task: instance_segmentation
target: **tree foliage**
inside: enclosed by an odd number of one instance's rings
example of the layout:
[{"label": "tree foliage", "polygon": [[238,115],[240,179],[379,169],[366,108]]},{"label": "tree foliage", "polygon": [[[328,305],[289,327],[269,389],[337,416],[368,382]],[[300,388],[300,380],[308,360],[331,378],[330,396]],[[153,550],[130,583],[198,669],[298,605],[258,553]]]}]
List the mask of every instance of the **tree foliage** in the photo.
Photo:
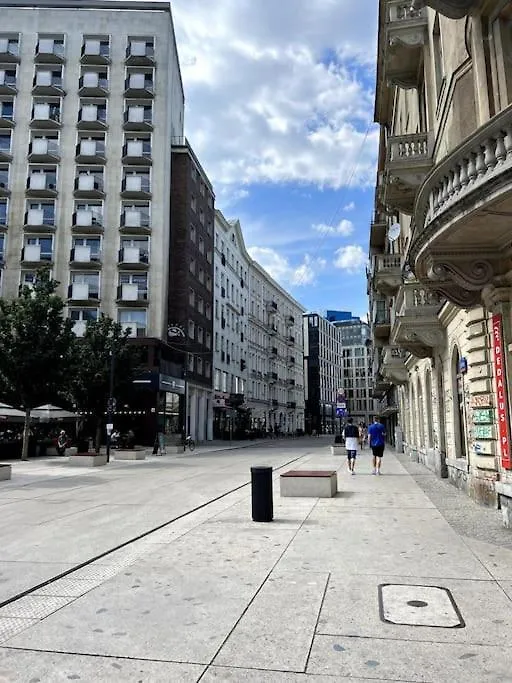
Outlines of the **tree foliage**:
[{"label": "tree foliage", "polygon": [[95,446],[98,451],[100,447],[102,430],[110,392],[110,376],[112,356],[114,359],[113,394],[118,403],[128,396],[133,389],[133,378],[139,364],[139,352],[129,341],[129,331],[124,331],[121,325],[103,314],[97,321],[88,321],[83,338],[77,340],[77,349],[71,387],[71,394],[80,411],[92,413],[96,424]]},{"label": "tree foliage", "polygon": [[72,322],[63,316],[64,302],[56,293],[58,282],[50,278],[48,270],[38,271],[34,287],[24,286],[18,299],[10,300],[0,299],[0,395],[23,407],[26,413],[22,459],[27,458],[30,411],[38,405],[50,402],[63,395],[69,387],[76,339],[72,331]]}]

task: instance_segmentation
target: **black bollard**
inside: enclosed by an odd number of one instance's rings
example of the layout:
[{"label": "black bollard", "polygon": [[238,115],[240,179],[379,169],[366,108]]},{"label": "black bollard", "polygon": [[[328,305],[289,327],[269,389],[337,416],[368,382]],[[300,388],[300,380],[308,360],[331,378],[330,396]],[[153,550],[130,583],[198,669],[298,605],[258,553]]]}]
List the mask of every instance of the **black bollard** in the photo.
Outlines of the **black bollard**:
[{"label": "black bollard", "polygon": [[256,522],[271,522],[273,519],[273,484],[272,477],[273,469],[269,466],[256,466],[251,468],[252,506],[252,519]]}]

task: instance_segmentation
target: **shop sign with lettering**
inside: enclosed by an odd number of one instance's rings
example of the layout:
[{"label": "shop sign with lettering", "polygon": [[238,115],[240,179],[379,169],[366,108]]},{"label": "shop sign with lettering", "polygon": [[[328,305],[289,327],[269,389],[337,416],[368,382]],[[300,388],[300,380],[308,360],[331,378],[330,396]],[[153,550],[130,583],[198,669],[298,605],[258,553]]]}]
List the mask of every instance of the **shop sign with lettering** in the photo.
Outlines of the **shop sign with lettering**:
[{"label": "shop sign with lettering", "polygon": [[476,424],[491,424],[494,422],[493,417],[493,409],[483,409],[473,409],[473,422]]},{"label": "shop sign with lettering", "polygon": [[501,314],[496,314],[492,316],[492,334],[493,356],[495,383],[498,418],[498,426],[502,468],[509,470],[512,469],[512,462],[510,444],[510,436],[508,404],[503,337],[502,324],[502,318]]},{"label": "shop sign with lettering", "polygon": [[492,425],[488,424],[487,425],[481,424],[483,425],[473,425],[473,435],[474,439],[490,439],[494,438]]}]

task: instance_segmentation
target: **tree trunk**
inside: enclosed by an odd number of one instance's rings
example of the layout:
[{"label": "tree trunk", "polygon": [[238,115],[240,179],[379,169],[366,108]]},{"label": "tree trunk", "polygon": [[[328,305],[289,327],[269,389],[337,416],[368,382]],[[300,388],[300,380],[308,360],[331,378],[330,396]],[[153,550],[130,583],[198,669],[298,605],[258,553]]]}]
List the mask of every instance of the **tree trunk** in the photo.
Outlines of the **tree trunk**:
[{"label": "tree trunk", "polygon": [[21,460],[28,460],[29,433],[30,429],[30,412],[31,412],[30,408],[26,408],[25,413],[25,417],[23,435],[22,447],[22,451]]},{"label": "tree trunk", "polygon": [[96,426],[95,445],[95,449],[96,453],[100,453],[102,436],[102,422],[101,418],[97,418]]}]

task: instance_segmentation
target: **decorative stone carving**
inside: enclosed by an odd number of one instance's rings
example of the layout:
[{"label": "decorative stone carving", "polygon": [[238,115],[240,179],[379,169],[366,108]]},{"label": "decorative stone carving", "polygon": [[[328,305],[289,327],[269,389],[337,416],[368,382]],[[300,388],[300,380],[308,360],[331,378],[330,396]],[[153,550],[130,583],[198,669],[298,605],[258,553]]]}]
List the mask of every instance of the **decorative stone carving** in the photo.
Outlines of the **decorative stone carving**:
[{"label": "decorative stone carving", "polygon": [[433,262],[428,271],[429,278],[434,281],[442,282],[454,283],[462,288],[472,291],[480,291],[492,278],[494,274],[494,270],[492,264],[486,260],[475,260],[463,263],[463,264],[445,261]]},{"label": "decorative stone carving", "polygon": [[454,19],[461,19],[467,15],[479,4],[479,0],[413,0],[412,4],[413,10],[418,10],[426,6],[427,6],[449,18]]}]

